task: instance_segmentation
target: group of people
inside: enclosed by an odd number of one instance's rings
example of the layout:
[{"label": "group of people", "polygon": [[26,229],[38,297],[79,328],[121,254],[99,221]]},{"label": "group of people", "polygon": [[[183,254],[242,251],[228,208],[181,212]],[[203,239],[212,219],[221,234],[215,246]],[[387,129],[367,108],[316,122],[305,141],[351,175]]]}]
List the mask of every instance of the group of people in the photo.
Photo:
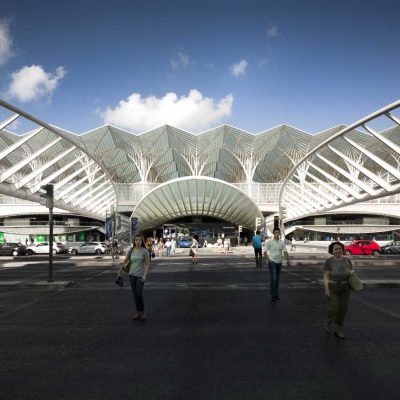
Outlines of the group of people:
[{"label": "group of people", "polygon": [[154,258],[157,254],[160,257],[164,256],[164,255],[168,257],[175,255],[176,247],[176,240],[173,238],[158,238],[148,237],[146,240],[146,247],[151,250],[151,254],[152,252]]},{"label": "group of people", "polygon": [[217,241],[217,245],[220,253],[227,254],[228,254],[229,250],[230,250],[231,244],[230,238],[226,237],[225,238],[219,237],[218,237]]},{"label": "group of people", "polygon": [[[323,279],[325,294],[327,300],[328,308],[327,318],[324,325],[324,329],[326,333],[330,333],[332,323],[336,323],[334,333],[337,338],[344,339],[344,334],[342,329],[348,308],[351,289],[348,282],[349,276],[354,273],[351,259],[343,256],[345,249],[343,244],[339,241],[331,242],[328,248],[328,253],[332,255],[325,260],[323,271]],[[263,257],[262,253],[264,245],[264,256],[270,272],[270,285],[271,301],[274,302],[280,300],[279,293],[279,283],[283,260],[284,256],[287,262],[287,266],[290,267],[290,258],[284,242],[280,237],[281,233],[280,229],[273,229],[273,238],[263,243],[260,234],[258,230],[252,240],[256,263],[256,268],[262,268]]]},{"label": "group of people", "polygon": [[[350,287],[348,283],[348,278],[353,272],[352,261],[347,257],[343,257],[344,251],[344,245],[340,242],[331,242],[328,251],[331,257],[325,260],[323,271],[323,279],[325,294],[328,304],[327,318],[324,325],[324,330],[330,334],[332,323],[335,323],[335,336],[340,339],[345,338],[342,329],[348,306],[350,295]],[[144,309],[143,289],[148,275],[153,250],[152,245],[153,241],[146,240],[139,234],[133,238],[133,244],[119,270],[116,278],[120,278],[122,272],[127,263],[129,278],[137,311],[133,319],[137,321],[142,321],[146,320]],[[273,229],[273,239],[263,241],[258,230],[252,240],[256,262],[256,268],[262,268],[264,246],[264,256],[270,272],[270,290],[272,303],[280,300],[279,291],[279,284],[284,256],[286,258],[287,266],[290,267],[290,259],[284,241],[280,239],[281,233],[280,229]],[[193,264],[197,264],[199,244],[198,236],[194,235],[190,248],[190,252]]]}]

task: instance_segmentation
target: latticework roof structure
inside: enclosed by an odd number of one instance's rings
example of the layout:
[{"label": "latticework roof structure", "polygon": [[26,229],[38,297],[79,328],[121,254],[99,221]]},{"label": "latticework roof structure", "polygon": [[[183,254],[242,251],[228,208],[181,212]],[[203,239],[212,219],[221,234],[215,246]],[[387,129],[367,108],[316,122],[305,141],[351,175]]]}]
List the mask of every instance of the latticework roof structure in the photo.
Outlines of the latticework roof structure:
[{"label": "latticework roof structure", "polygon": [[[287,125],[281,125],[256,134],[250,133],[228,125],[224,125],[199,134],[194,134],[167,125],[139,134],[130,133],[109,124],[79,135],[46,124],[18,110],[16,114],[5,120],[0,126],[0,193],[38,201],[37,194],[41,185],[51,182],[55,185],[57,207],[75,211],[100,218],[111,205],[118,206],[118,185],[130,183],[156,184],[160,185],[186,179],[210,179],[214,182],[227,183],[287,183],[282,203],[293,204],[300,199],[301,205],[292,217],[330,209],[361,198],[356,188],[344,194],[338,192],[354,183],[370,196],[369,185],[377,196],[376,176],[386,192],[379,195],[387,195],[396,192],[399,175],[400,153],[400,128],[395,118],[396,125],[376,135],[369,130],[362,130],[362,123],[349,128],[339,126],[313,135]],[[14,134],[6,127],[21,115],[40,125],[37,129],[24,135]],[[258,211],[246,216],[239,212],[229,214],[233,219],[242,214],[241,220],[235,222],[249,225]],[[160,191],[163,195],[159,202],[169,203],[168,191]],[[169,217],[169,211],[164,207],[153,207],[163,209],[163,221]],[[143,200],[133,212],[139,213],[144,204]],[[335,195],[323,192],[329,185]],[[207,215],[222,216],[205,210],[201,211]],[[334,143],[320,147],[334,137]],[[3,107],[16,111],[12,107],[2,102]],[[238,194],[237,199],[243,202],[242,194]],[[229,185],[229,191],[232,196],[234,192]],[[191,198],[183,199],[192,204]],[[200,212],[191,208],[193,214]],[[238,204],[239,209],[246,205]]]}]

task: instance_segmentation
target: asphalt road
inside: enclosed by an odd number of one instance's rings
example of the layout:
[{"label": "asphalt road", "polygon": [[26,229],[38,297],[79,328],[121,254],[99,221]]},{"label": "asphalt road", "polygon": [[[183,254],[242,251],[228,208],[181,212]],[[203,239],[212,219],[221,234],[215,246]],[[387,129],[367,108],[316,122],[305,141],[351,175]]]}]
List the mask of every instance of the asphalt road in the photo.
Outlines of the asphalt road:
[{"label": "asphalt road", "polygon": [[[400,280],[400,265],[398,257],[353,258],[358,275],[371,283],[362,292],[353,294],[345,327],[346,340],[340,341],[322,330],[325,306],[321,284],[323,255],[294,254],[293,267],[282,272],[280,302],[271,304],[268,291],[269,281],[267,270],[256,270],[250,256],[205,256],[194,266],[187,257],[155,259],[144,291],[148,321],[136,322],[131,320],[134,311],[132,295],[129,287],[120,288],[113,283],[117,267],[108,257],[56,258],[54,266],[55,285],[46,287],[47,267],[44,258],[0,258],[0,399],[310,399],[400,399],[400,345],[400,291],[395,282]],[[69,286],[63,286],[60,282],[74,282]]]}]

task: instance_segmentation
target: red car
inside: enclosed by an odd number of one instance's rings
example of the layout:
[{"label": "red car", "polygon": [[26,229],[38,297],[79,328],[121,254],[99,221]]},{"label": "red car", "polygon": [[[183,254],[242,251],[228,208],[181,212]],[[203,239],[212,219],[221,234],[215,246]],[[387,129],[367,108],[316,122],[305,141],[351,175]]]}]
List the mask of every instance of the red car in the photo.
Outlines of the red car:
[{"label": "red car", "polygon": [[357,240],[355,241],[349,245],[345,246],[345,254],[348,255],[379,255],[380,253],[380,247],[377,243],[372,240]]}]

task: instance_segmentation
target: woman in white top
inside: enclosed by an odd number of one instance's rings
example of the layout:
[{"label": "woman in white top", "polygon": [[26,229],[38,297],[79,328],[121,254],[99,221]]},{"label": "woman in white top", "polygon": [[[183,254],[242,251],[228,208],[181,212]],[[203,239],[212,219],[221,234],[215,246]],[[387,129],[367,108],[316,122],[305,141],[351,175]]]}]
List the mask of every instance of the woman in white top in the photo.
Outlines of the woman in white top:
[{"label": "woman in white top", "polygon": [[199,244],[198,239],[199,241],[198,235],[194,235],[192,241],[191,247],[192,255],[192,264],[197,264],[197,260],[199,251],[198,250]]},{"label": "woman in white top", "polygon": [[143,291],[150,265],[150,258],[149,253],[145,245],[144,237],[138,233],[133,240],[133,247],[129,250],[125,259],[118,273],[117,277],[119,277],[126,263],[130,262],[129,277],[137,312],[133,319],[141,321],[145,321],[144,304]]}]

